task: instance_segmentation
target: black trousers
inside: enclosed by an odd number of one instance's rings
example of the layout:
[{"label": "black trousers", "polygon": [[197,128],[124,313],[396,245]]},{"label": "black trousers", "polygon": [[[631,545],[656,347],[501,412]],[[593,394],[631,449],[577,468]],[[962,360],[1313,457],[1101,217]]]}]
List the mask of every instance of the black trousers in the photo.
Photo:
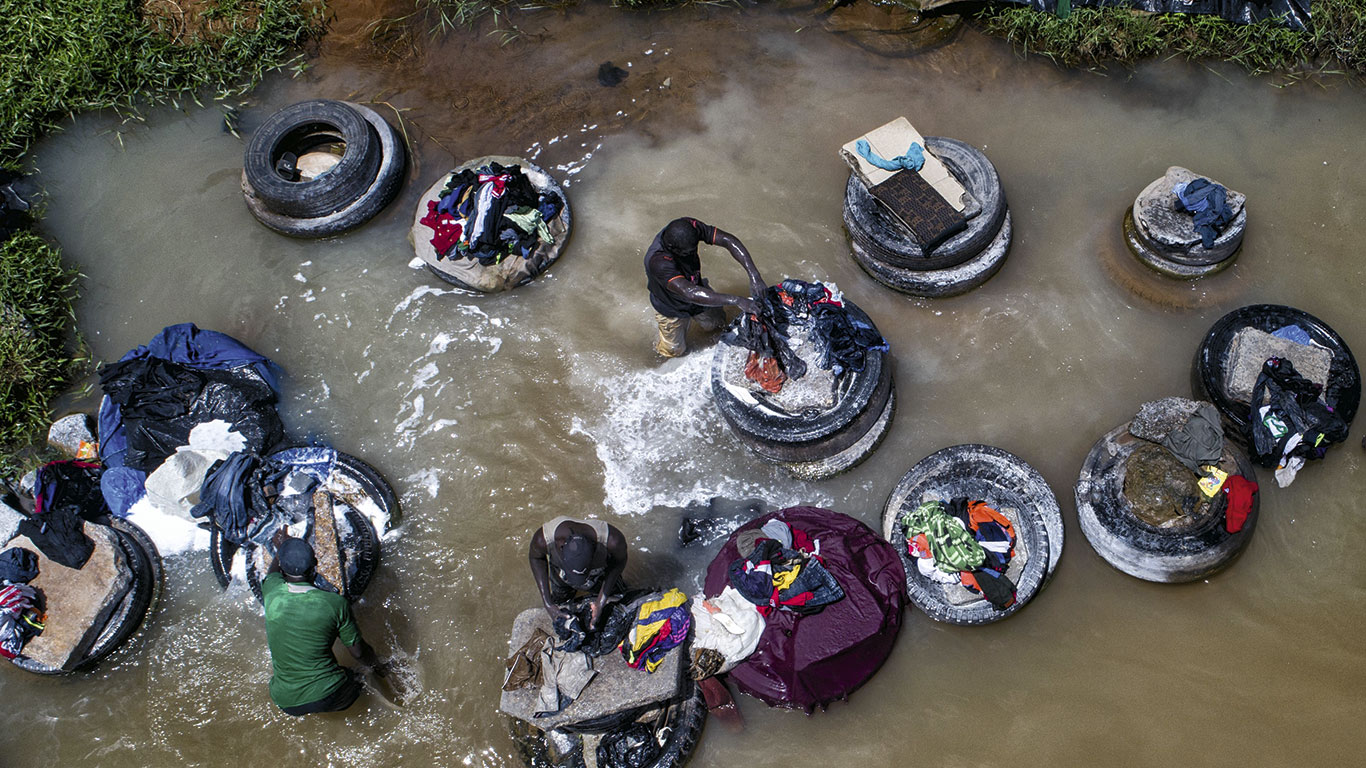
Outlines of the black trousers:
[{"label": "black trousers", "polygon": [[347,680],[337,690],[320,700],[310,703],[291,707],[281,708],[284,713],[295,717],[311,714],[346,710],[355,702],[361,693],[362,687],[359,677],[359,673],[354,670],[347,669]]}]

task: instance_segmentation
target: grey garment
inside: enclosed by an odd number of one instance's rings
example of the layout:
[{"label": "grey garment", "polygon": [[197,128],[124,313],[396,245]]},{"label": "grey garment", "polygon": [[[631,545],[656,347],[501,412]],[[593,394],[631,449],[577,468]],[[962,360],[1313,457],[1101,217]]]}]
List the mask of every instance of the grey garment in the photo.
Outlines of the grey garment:
[{"label": "grey garment", "polygon": [[593,528],[599,544],[606,544],[609,534],[608,522],[597,519],[579,519],[561,515],[547,522],[542,527],[542,533],[548,547],[553,545],[556,531],[563,522],[572,522],[588,526]]},{"label": "grey garment", "polygon": [[593,668],[591,659],[586,653],[555,650],[553,642],[548,638],[541,651],[541,662],[542,682],[534,717],[540,717],[558,713],[576,699],[597,673]]},{"label": "grey garment", "polygon": [[769,521],[760,529],[766,536],[779,542],[783,549],[792,549],[793,538],[790,527],[783,521],[774,519]]},{"label": "grey garment", "polygon": [[1168,432],[1161,444],[1165,447],[1184,465],[1199,475],[1201,465],[1217,465],[1222,455],[1223,447],[1223,432],[1218,411],[1211,403],[1203,403],[1185,424]]}]

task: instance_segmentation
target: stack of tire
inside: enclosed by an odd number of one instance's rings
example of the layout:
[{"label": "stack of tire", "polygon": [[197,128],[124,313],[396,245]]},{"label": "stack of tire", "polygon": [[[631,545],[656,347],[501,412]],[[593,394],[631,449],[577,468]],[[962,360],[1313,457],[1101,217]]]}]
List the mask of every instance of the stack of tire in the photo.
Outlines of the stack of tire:
[{"label": "stack of tire", "polygon": [[[24,656],[13,659],[15,666],[32,673],[46,675],[61,675],[91,668],[114,652],[136,634],[147,616],[151,615],[160,598],[163,582],[162,560],[157,549],[145,532],[134,524],[126,520],[110,517],[104,522],[114,534],[123,558],[122,562],[131,575],[131,585],[127,592],[113,609],[97,637],[81,658],[65,667],[51,666]],[[92,527],[101,523],[88,522]]]},{"label": "stack of tire", "polygon": [[[1084,461],[1074,491],[1081,530],[1097,554],[1117,570],[1143,580],[1162,583],[1183,583],[1205,578],[1228,566],[1250,543],[1258,517],[1260,494],[1254,494],[1250,512],[1238,533],[1226,530],[1222,504],[1210,504],[1202,513],[1174,515],[1160,522],[1140,515],[1124,492],[1130,460],[1137,449],[1155,444],[1130,434],[1130,422],[1116,427],[1097,441]],[[1226,437],[1221,467],[1237,466],[1237,474],[1255,483],[1255,470],[1247,455]]]},{"label": "stack of tire", "polygon": [[[376,469],[358,458],[338,451],[332,472],[324,486],[339,499],[333,508],[342,547],[350,564],[347,570],[346,596],[351,599],[358,598],[368,586],[379,564],[381,553],[380,536],[399,521],[400,509],[397,496],[390,485]],[[209,551],[212,569],[220,586],[226,588],[231,580],[233,558],[238,554],[238,547],[222,536],[221,529],[214,525],[211,531]],[[249,544],[241,553],[245,559],[245,579],[258,600],[262,598],[261,583],[265,576],[266,558],[258,556],[257,548]],[[278,461],[289,463],[292,450],[288,448],[271,455]],[[344,503],[356,490],[365,497],[365,504]],[[371,508],[373,517],[369,517],[361,510],[362,506]]]},{"label": "stack of tire", "polygon": [[1233,220],[1225,226],[1210,248],[1205,248],[1199,235],[1194,228],[1192,215],[1178,207],[1174,189],[1176,184],[1200,178],[1188,169],[1173,166],[1141,192],[1125,216],[1123,227],[1126,243],[1139,262],[1157,272],[1171,278],[1192,280],[1219,272],[1232,264],[1241,246],[1247,222],[1245,195],[1231,190],[1227,190],[1227,201],[1234,215]]},{"label": "stack of tire", "polygon": [[925,148],[943,162],[976,201],[963,211],[968,227],[926,253],[907,227],[878,201],[857,174],[851,174],[846,187],[843,215],[855,260],[870,276],[893,289],[914,296],[934,298],[958,295],[980,286],[1000,270],[1007,256],[1013,228],[1003,189],[994,166],[981,151],[961,141],[940,137],[925,137]]},{"label": "stack of tire", "polygon": [[[826,410],[811,409],[790,413],[743,400],[726,385],[727,367],[743,366],[747,351],[727,344],[717,344],[713,359],[711,385],[714,401],[731,430],[743,444],[763,460],[781,466],[797,479],[816,480],[828,478],[852,468],[872,454],[890,427],[895,408],[895,389],[890,354],[870,349],[866,354],[862,370],[845,372],[836,381],[835,402]],[[843,302],[851,315],[873,326],[872,320],[847,298]]]},{"label": "stack of tire", "polygon": [[316,238],[344,233],[368,221],[393,200],[399,190],[406,165],[406,146],[394,128],[372,109],[355,103],[321,99],[297,103],[274,114],[252,135],[245,153],[242,187],[248,210],[266,227],[291,237]]}]

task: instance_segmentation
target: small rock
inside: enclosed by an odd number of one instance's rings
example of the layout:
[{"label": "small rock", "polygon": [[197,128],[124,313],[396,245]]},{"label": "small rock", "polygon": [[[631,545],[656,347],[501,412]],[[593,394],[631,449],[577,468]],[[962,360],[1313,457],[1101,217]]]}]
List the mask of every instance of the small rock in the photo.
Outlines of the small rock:
[{"label": "small rock", "polygon": [[671,87],[671,77],[667,77],[663,82],[661,87],[666,89]]},{"label": "small rock", "polygon": [[47,438],[48,444],[69,457],[76,458],[81,451],[82,442],[88,445],[95,443],[96,439],[91,428],[91,418],[86,414],[71,414],[55,421],[51,426]]}]

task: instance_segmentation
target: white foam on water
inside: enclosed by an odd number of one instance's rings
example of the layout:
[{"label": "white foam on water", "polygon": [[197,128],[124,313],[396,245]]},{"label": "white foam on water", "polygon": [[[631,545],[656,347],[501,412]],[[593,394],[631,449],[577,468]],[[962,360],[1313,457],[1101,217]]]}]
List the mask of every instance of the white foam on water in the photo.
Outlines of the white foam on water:
[{"label": "white foam on water", "polygon": [[436,468],[426,468],[408,475],[404,479],[405,483],[412,487],[426,491],[430,498],[434,500],[438,497],[440,486],[440,476]]},{"label": "white foam on water", "polygon": [[829,504],[832,498],[751,455],[734,437],[713,404],[710,389],[711,353],[702,350],[654,369],[634,370],[603,378],[599,372],[622,369],[621,361],[577,360],[580,375],[589,379],[607,406],[598,417],[574,417],[570,433],[586,435],[594,441],[596,454],[602,464],[605,504],[620,514],[644,514],[659,506],[680,507],[718,497],[737,499],[758,498],[774,505]]}]

